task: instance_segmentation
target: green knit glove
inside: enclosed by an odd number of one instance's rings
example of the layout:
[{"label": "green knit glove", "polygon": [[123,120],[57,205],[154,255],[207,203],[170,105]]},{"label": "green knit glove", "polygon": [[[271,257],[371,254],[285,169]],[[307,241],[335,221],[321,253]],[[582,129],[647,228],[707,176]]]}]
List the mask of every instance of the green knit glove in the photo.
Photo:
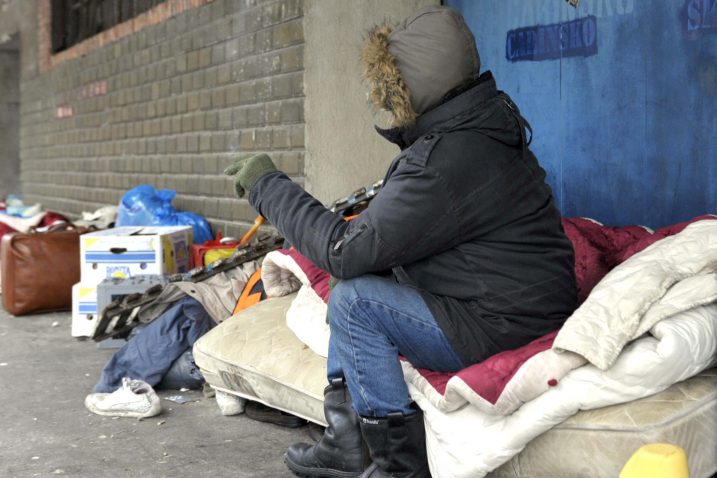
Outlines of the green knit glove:
[{"label": "green knit glove", "polygon": [[277,169],[270,157],[266,154],[254,154],[252,155],[245,155],[240,157],[231,165],[224,170],[224,174],[231,176],[235,176],[235,188],[237,196],[241,199],[248,192],[249,192],[258,179],[267,174],[278,170]]}]

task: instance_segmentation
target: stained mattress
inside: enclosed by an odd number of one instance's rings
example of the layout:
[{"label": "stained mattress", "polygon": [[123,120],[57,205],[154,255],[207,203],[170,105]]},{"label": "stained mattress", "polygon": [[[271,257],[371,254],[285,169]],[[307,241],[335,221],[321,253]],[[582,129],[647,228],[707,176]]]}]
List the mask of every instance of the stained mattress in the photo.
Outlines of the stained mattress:
[{"label": "stained mattress", "polygon": [[[625,404],[580,412],[529,443],[524,450],[488,476],[492,478],[542,478],[615,477],[630,455],[643,444],[653,442],[669,442],[678,444],[687,450],[693,478],[707,478],[717,471],[717,433],[717,369],[712,368],[692,378],[674,385],[661,393]],[[326,384],[326,360],[296,338],[286,325],[285,314],[296,294],[270,299],[244,311],[222,323],[196,342],[194,349],[195,360],[210,385],[217,389],[285,411],[322,425],[326,425],[323,415],[323,390]]]},{"label": "stained mattress", "polygon": [[323,390],[327,384],[326,373],[326,359],[316,354],[306,345],[297,339],[293,332],[286,326],[285,315],[296,294],[266,300],[224,321],[195,343],[193,353],[195,360],[206,380],[212,387],[247,399],[254,400],[325,426],[323,410]]},{"label": "stained mattress", "polygon": [[531,441],[522,452],[487,476],[491,478],[614,478],[634,451],[644,444],[658,442],[666,442],[679,445],[686,449],[692,478],[707,478],[717,471],[717,372],[717,368],[711,368],[692,378],[674,385],[662,392],[633,402],[585,411],[581,411],[548,432]]}]

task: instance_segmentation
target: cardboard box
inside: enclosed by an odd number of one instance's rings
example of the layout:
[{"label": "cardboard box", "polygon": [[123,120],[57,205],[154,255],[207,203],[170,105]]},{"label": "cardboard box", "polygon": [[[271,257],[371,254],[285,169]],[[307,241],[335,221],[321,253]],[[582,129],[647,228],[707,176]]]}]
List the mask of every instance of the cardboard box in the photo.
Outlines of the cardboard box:
[{"label": "cardboard box", "polygon": [[127,278],[139,275],[157,274],[162,275],[185,272],[189,270],[189,248],[192,243],[192,226],[161,227],[149,226],[128,226],[94,232],[82,235],[80,239],[81,269],[81,282],[96,285],[104,279],[114,277]]},{"label": "cardboard box", "polygon": [[143,293],[152,286],[159,284],[163,285],[167,283],[165,276],[157,275],[139,275],[126,279],[114,278],[104,279],[101,283],[97,285],[97,309],[99,313],[112,302],[116,300],[120,301],[127,295],[138,293]]},{"label": "cardboard box", "polygon": [[72,337],[90,337],[94,332],[98,320],[97,299],[97,284],[80,282],[74,285],[72,289],[72,316],[71,333]]},{"label": "cardboard box", "polygon": [[72,292],[72,327],[71,336],[76,337],[92,337],[96,328],[102,311],[114,300],[121,300],[124,296],[135,293],[142,293],[153,285],[166,283],[164,276],[154,275],[139,275],[125,280],[116,278],[106,279],[98,284],[81,282],[74,285]]}]

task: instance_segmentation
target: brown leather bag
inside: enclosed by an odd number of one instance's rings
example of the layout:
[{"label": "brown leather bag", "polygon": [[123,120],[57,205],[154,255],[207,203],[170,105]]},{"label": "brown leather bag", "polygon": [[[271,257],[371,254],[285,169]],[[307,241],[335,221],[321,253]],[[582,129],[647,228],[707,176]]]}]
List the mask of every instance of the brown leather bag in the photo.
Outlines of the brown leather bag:
[{"label": "brown leather bag", "polygon": [[26,234],[22,233],[8,234],[3,237],[0,246],[0,261],[3,307],[13,315],[21,315],[70,309],[72,304],[72,285],[80,281],[80,244],[79,237],[86,229],[76,229],[64,230],[67,226],[63,225],[61,230],[39,233],[33,232]]}]

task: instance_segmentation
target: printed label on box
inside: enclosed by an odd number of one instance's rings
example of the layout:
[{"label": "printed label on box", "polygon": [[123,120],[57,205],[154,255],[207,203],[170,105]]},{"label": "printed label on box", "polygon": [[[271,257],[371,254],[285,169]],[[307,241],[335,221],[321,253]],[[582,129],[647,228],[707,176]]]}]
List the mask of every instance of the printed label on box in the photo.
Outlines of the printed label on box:
[{"label": "printed label on box", "polygon": [[107,270],[107,278],[121,278],[125,279],[131,277],[131,272],[129,266],[108,266],[106,270]]}]

